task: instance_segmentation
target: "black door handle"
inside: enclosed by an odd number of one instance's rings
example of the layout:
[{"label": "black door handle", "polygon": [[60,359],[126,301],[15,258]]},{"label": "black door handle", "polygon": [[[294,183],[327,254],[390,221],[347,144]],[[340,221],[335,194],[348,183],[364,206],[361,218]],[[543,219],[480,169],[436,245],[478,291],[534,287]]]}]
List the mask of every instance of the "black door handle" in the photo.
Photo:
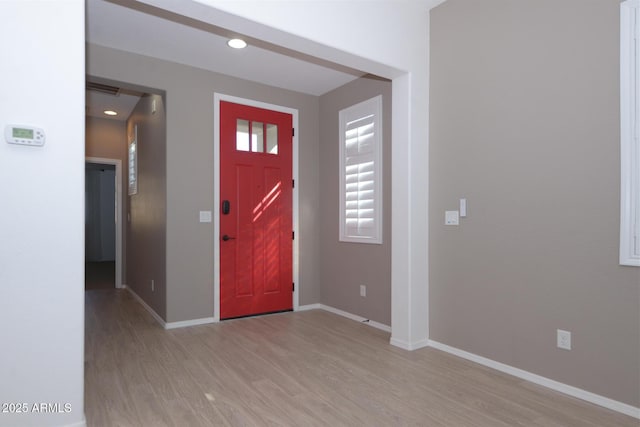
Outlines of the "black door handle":
[{"label": "black door handle", "polygon": [[224,236],[223,234],[222,240],[225,241],[234,240],[235,238],[236,237],[231,237],[225,234]]}]

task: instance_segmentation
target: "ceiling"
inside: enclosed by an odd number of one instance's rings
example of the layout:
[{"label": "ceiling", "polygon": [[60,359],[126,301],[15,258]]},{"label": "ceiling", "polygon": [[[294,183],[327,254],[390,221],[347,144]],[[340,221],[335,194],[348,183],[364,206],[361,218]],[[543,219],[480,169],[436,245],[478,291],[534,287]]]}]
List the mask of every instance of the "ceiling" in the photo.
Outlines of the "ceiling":
[{"label": "ceiling", "polygon": [[[108,94],[91,90],[86,90],[86,115],[92,117],[97,117],[122,121],[127,120],[140,98],[141,94],[120,92],[116,95]],[[105,110],[109,110],[117,112],[117,116],[111,116],[103,114]]]},{"label": "ceiling", "polygon": [[[226,44],[231,36],[236,35],[227,29],[186,18],[136,2],[124,0],[87,0],[86,38],[88,43],[158,58],[273,86],[318,96],[330,91],[362,76],[363,72],[307,56],[258,40],[246,38],[250,46],[241,50],[231,49]],[[87,96],[87,114],[102,117],[104,109],[122,109],[114,119],[125,120],[139,99],[126,94],[115,96],[91,92]]]}]

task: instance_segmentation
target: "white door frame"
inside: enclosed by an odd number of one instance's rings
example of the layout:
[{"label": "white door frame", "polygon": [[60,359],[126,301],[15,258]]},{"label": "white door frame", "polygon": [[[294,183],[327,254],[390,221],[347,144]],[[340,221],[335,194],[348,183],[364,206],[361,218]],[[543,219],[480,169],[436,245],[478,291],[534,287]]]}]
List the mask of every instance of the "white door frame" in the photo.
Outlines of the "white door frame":
[{"label": "white door frame", "polygon": [[122,167],[120,159],[116,159],[93,157],[86,157],[84,162],[89,163],[106,164],[115,166],[115,183],[116,213],[115,217],[116,221],[115,228],[116,255],[115,264],[115,288],[123,288],[122,279],[122,210],[123,204]]},{"label": "white door frame", "polygon": [[293,310],[297,311],[299,307],[299,293],[300,289],[299,276],[299,214],[298,203],[299,199],[298,168],[298,142],[299,138],[298,115],[298,110],[291,108],[214,92],[214,207],[213,211],[214,233],[214,240],[213,244],[214,252],[214,322],[220,322],[220,202],[220,101],[226,101],[259,108],[291,114],[293,127],[295,131],[293,138],[292,165],[292,176],[296,183],[293,189],[293,229],[295,236],[293,243],[292,265],[293,275],[292,281],[296,284],[293,294]]}]

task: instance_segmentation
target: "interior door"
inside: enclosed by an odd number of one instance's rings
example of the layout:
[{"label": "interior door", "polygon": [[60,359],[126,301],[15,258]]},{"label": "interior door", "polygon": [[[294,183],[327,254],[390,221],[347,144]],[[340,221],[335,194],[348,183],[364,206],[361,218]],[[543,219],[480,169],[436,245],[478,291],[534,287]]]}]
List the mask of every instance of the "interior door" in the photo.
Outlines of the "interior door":
[{"label": "interior door", "polygon": [[292,273],[292,131],[292,115],[284,113],[222,101],[220,105],[220,239],[220,318],[225,319],[280,311],[291,310],[293,302]]}]

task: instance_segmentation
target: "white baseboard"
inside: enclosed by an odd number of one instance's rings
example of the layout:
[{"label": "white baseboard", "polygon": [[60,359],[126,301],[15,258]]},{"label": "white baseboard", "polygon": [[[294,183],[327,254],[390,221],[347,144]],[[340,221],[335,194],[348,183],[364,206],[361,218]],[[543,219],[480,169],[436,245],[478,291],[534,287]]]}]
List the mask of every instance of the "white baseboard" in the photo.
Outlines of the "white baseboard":
[{"label": "white baseboard", "polygon": [[321,304],[317,303],[313,304],[302,305],[298,307],[297,311],[305,311],[317,309],[322,309]]},{"label": "white baseboard", "polygon": [[166,323],[163,318],[154,311],[140,296],[131,289],[131,287],[125,285],[125,287],[138,302],[144,307],[161,326],[165,329],[166,329]]},{"label": "white baseboard", "polygon": [[386,332],[391,333],[391,327],[387,325],[356,315],[347,312],[333,307],[322,304],[316,303],[317,304],[304,305],[299,307],[297,311],[303,311],[315,309],[319,309],[327,311],[341,316],[350,319],[367,325]]},{"label": "white baseboard", "polygon": [[635,418],[640,419],[640,408],[636,407],[572,386],[517,368],[471,353],[429,339],[428,345],[434,348],[477,363],[534,383],[565,394],[612,410]]},{"label": "white baseboard", "polygon": [[123,287],[127,289],[133,296],[154,318],[163,328],[167,330],[185,327],[201,325],[206,324],[215,323],[216,321],[213,317],[194,319],[182,321],[170,322],[165,322],[163,318],[160,316],[138,295],[128,286],[124,285]]},{"label": "white baseboard", "polygon": [[207,317],[209,318],[204,318],[188,320],[184,321],[169,322],[165,323],[164,328],[168,330],[169,329],[173,329],[185,327],[201,325],[213,323],[217,323],[214,317]]},{"label": "white baseboard", "polygon": [[423,339],[416,342],[410,342],[402,340],[397,339],[392,336],[390,340],[390,344],[397,347],[410,351],[417,350],[429,346],[429,339]]},{"label": "white baseboard", "polygon": [[[391,327],[387,325],[374,321],[365,318],[333,307],[318,303],[299,306],[298,311],[303,311],[317,309],[321,309],[361,323],[364,323],[374,328],[382,330],[388,333],[391,333]],[[411,343],[396,339],[392,337],[390,343],[395,346],[410,351],[420,349],[429,345],[428,339],[424,339],[414,343]]]}]

